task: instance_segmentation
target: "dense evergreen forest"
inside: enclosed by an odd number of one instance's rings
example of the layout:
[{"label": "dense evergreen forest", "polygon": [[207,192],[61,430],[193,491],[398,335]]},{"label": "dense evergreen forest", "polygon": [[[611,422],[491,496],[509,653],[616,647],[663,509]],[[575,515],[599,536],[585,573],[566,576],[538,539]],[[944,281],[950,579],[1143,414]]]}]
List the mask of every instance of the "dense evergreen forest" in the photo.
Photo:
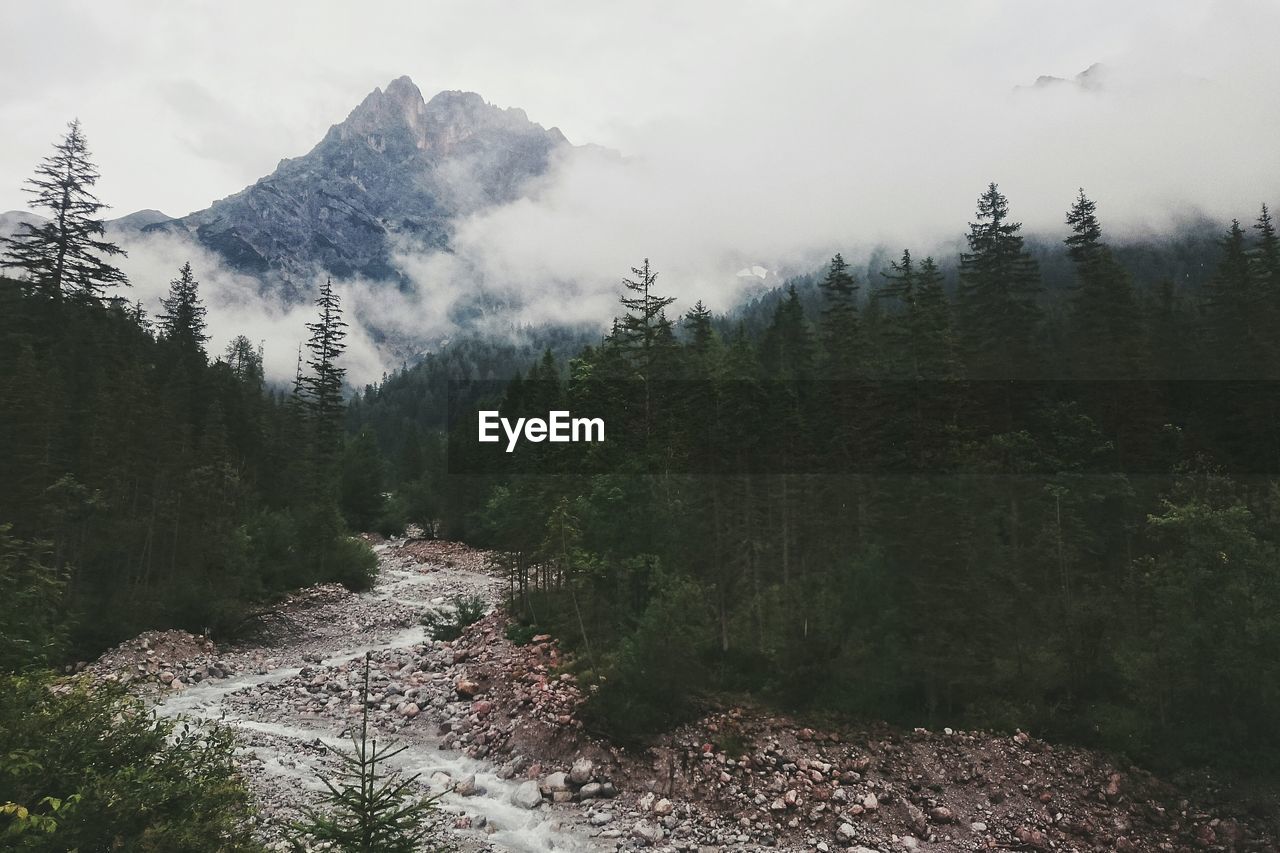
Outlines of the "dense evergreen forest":
[{"label": "dense evergreen forest", "polygon": [[[307,351],[291,394],[272,394],[264,384],[261,350],[241,335],[211,356],[199,283],[190,263],[177,270],[156,318],[123,297],[124,276],[107,261],[122,250],[104,241],[91,186],[96,177],[79,127],[75,126],[31,183],[38,198],[54,215],[46,225],[29,227],[5,248],[4,262],[16,278],[0,280],[0,444],[0,502],[5,566],[44,577],[46,583],[26,586],[41,602],[10,598],[11,618],[39,619],[67,629],[31,640],[47,650],[25,662],[60,662],[66,653],[90,655],[145,628],[176,626],[226,635],[255,604],[278,592],[319,580],[339,580],[357,588],[367,583],[373,562],[365,547],[349,537],[338,507],[343,451],[343,323],[336,296],[327,284],[321,290]],[[54,640],[66,640],[70,647],[50,648]],[[10,645],[2,654],[24,654]]]},{"label": "dense evergreen forest", "polygon": [[[1275,769],[1280,752],[1280,498],[1273,384],[1280,354],[1280,243],[1266,207],[1249,228],[1233,222],[1208,256],[1196,241],[1171,242],[1169,252],[1110,248],[1096,206],[1082,191],[1067,211],[1063,251],[1039,255],[1070,274],[1070,289],[1050,292],[1004,196],[994,184],[982,194],[959,261],[945,265],[904,251],[869,280],[836,256],[811,291],[794,284],[770,301],[767,320],[725,323],[697,304],[678,317],[647,262],[625,282],[621,313],[608,336],[564,362],[550,354],[499,390],[474,382],[458,402],[452,443],[421,433],[417,411],[399,408],[406,430],[380,429],[385,454],[399,462],[401,487],[420,494],[415,509],[442,520],[441,533],[499,549],[510,576],[514,614],[573,643],[598,730],[623,738],[643,737],[695,711],[714,694],[747,694],[788,707],[922,724],[1015,728],[1116,749],[1155,763]],[[474,398],[488,392],[490,405],[513,417],[561,409],[606,419],[609,438],[601,446],[530,444],[510,455],[475,442]],[[367,391],[353,410],[355,425],[394,422],[398,377]]]},{"label": "dense evergreen forest", "polygon": [[156,317],[124,298],[127,279],[110,261],[123,250],[107,241],[93,187],[97,177],[81,127],[75,122],[26,187],[50,217],[1,245],[7,276],[0,281],[0,684],[0,839],[21,850],[258,850],[250,832],[248,794],[235,775],[230,734],[156,720],[119,688],[81,684],[51,689],[50,671],[150,628],[181,627],[226,638],[274,594],[319,581],[339,581],[355,589],[368,585],[377,562],[365,543],[351,536],[339,504],[344,488],[344,324],[336,295],[327,283],[320,290],[306,351],[290,394],[272,393],[264,384],[261,351],[242,335],[210,353],[205,310],[191,264],[177,270]]},{"label": "dense evergreen forest", "polygon": [[[1115,749],[1151,763],[1274,773],[1280,756],[1280,432],[1274,383],[1280,370],[1280,239],[1266,207],[1247,227],[1235,221],[1210,248],[1195,239],[1139,250],[1109,246],[1096,206],[1082,191],[1068,209],[1062,249],[1031,248],[996,185],[984,191],[958,259],[917,258],[909,251],[856,272],[842,259],[729,317],[679,306],[647,260],[624,280],[619,315],[603,338],[578,330],[538,331],[541,357],[529,343],[464,340],[346,401],[342,307],[328,282],[320,289],[292,388],[274,391],[264,382],[261,352],[248,338],[211,342],[196,268],[178,268],[155,317],[129,298],[102,223],[86,141],[75,123],[27,186],[49,218],[4,242],[0,283],[0,734],[0,827],[31,849],[255,850],[226,734],[172,730],[118,691],[84,686],[50,691],[51,671],[149,628],[183,627],[227,637],[277,593],[322,580],[367,587],[376,561],[354,532],[424,529],[494,549],[509,582],[513,637],[548,629],[573,649],[594,729],[629,744],[666,728],[720,697],[745,697],[790,709],[920,724],[1014,729]],[[594,445],[529,444],[513,454],[475,443],[475,409],[482,403],[513,417],[564,409],[606,420],[607,441]]]}]

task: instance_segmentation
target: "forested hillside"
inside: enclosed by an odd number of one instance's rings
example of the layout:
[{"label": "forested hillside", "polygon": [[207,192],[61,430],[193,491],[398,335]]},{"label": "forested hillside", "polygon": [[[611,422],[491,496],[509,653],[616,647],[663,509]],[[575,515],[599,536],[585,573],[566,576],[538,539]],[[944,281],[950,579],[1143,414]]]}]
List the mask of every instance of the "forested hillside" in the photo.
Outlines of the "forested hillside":
[{"label": "forested hillside", "polygon": [[[445,532],[504,552],[517,616],[574,644],[597,728],[616,737],[637,738],[671,725],[713,692],[747,692],[787,707],[881,717],[905,723],[1015,728],[1125,751],[1146,761],[1273,769],[1280,749],[1274,722],[1280,703],[1280,511],[1272,386],[1280,354],[1280,244],[1266,208],[1250,227],[1232,223],[1208,260],[1185,241],[1121,252],[1110,249],[1094,203],[1081,193],[1067,213],[1063,260],[1072,274],[1069,290],[1046,295],[1044,272],[1028,250],[1005,198],[993,184],[982,195],[951,283],[934,260],[903,252],[870,281],[834,258],[808,311],[799,288],[788,287],[757,334],[743,321],[727,331],[699,304],[677,316],[666,284],[645,264],[630,276],[612,333],[565,363],[548,356],[492,400],[511,418],[560,408],[606,420],[609,438],[602,445],[527,445],[510,456],[475,443],[475,416],[457,411],[449,455],[425,475]],[[372,389],[361,406],[376,409],[380,392]]]},{"label": "forested hillside", "polygon": [[307,352],[292,394],[272,394],[264,385],[261,351],[244,336],[212,347],[196,272],[188,263],[175,273],[159,315],[152,317],[125,297],[128,282],[109,260],[122,250],[105,241],[92,187],[97,175],[76,124],[30,183],[37,198],[54,216],[5,245],[4,262],[13,278],[0,279],[0,477],[0,556],[10,593],[0,607],[6,669],[62,663],[68,654],[91,655],[146,628],[178,626],[225,635],[273,593],[321,580],[338,580],[355,587],[366,585],[373,561],[365,546],[349,538],[338,509],[344,415],[341,312],[329,287],[322,290]]}]

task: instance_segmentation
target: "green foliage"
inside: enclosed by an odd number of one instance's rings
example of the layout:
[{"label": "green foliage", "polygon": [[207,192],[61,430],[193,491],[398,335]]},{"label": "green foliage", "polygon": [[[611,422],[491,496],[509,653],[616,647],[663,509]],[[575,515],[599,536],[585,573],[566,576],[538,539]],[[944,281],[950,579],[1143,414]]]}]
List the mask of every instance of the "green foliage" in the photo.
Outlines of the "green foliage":
[{"label": "green foliage", "polygon": [[340,583],[348,589],[357,592],[371,588],[376,577],[377,567],[377,557],[363,540],[355,537],[341,536],[331,542],[328,553],[325,558],[324,579]]},{"label": "green foliage", "polygon": [[[404,776],[385,766],[407,748],[381,746],[368,730],[369,702],[362,702],[363,709],[359,731],[352,734],[351,753],[334,750],[343,765],[336,778],[320,777],[327,790],[322,810],[307,810],[307,821],[294,825],[297,832],[342,853],[416,853],[425,849],[421,844],[427,833],[424,822],[434,808],[435,798],[417,798],[411,792],[420,775]],[[368,693],[370,659],[366,654],[363,695]],[[295,838],[294,849],[300,851],[311,849]]]},{"label": "green foliage", "polygon": [[22,223],[16,236],[1,242],[5,245],[0,266],[14,269],[23,279],[23,289],[58,304],[66,295],[93,301],[104,296],[108,288],[128,284],[126,276],[106,259],[126,253],[116,245],[104,239],[105,224],[98,214],[106,207],[91,191],[100,175],[90,158],[87,142],[77,119],[68,124],[67,134],[54,146],[54,152],[39,164],[34,175],[23,189],[32,196],[32,205],[46,211],[48,220],[40,224]]},{"label": "green foliage", "polygon": [[[289,588],[332,579],[359,590],[370,585],[375,562],[365,545],[349,540],[338,506],[339,459],[314,453],[315,418],[303,399],[279,401],[264,390],[260,354],[241,337],[228,346],[228,361],[207,362],[203,311],[193,270],[185,265],[165,302],[159,338],[138,308],[79,299],[54,302],[38,289],[0,285],[0,361],[9,366],[0,376],[0,517],[9,527],[5,544],[45,542],[40,562],[57,585],[36,582],[28,556],[6,561],[4,571],[22,574],[18,596],[40,596],[22,619],[44,620],[48,652],[22,647],[36,665],[57,647],[84,657],[147,628],[231,631],[256,601]],[[375,511],[368,476],[347,491],[354,522]],[[54,628],[71,623],[69,645]],[[325,411],[332,424],[341,419],[330,403]],[[334,323],[337,303],[327,309]]]},{"label": "green foliage", "polygon": [[65,581],[62,574],[49,565],[50,547],[48,543],[21,541],[10,535],[10,526],[0,524],[0,588],[6,592],[0,602],[0,673],[45,667],[57,662],[65,650],[67,635],[65,617],[61,605],[65,589]]},{"label": "green foliage", "polygon": [[1273,724],[1280,701],[1280,551],[1275,524],[1259,521],[1258,511],[1274,517],[1280,497],[1274,486],[1251,509],[1242,488],[1215,470],[1187,470],[1148,521],[1154,552],[1138,561],[1134,601],[1139,604],[1135,617],[1148,637],[1145,642],[1134,636],[1124,658],[1125,674],[1150,722],[1153,735],[1172,741],[1194,762],[1213,763],[1225,755],[1236,755],[1253,770],[1272,768],[1280,758],[1280,737]]},{"label": "green foliage", "polygon": [[383,490],[383,465],[372,430],[366,429],[347,439],[344,450],[339,491],[339,504],[348,527],[358,531],[368,531],[373,529],[383,520],[386,501]]},{"label": "green foliage", "polygon": [[[1280,470],[1280,441],[1267,385],[1147,382],[1153,378],[1267,377],[1274,368],[1267,341],[1280,340],[1280,242],[1265,210],[1251,237],[1236,227],[1221,247],[1188,236],[1145,250],[1107,244],[1094,203],[1081,193],[1070,207],[1066,246],[1053,250],[1026,241],[995,186],[983,194],[961,263],[898,255],[857,278],[885,283],[859,303],[853,271],[837,258],[824,282],[791,281],[732,323],[697,306],[684,317],[685,340],[674,337],[648,268],[628,286],[626,313],[610,334],[569,361],[567,376],[546,357],[509,383],[497,407],[512,416],[544,413],[551,406],[604,417],[611,434],[606,445],[568,454],[532,447],[533,472],[432,479],[429,464],[418,479],[439,497],[450,529],[501,552],[496,564],[507,574],[513,640],[540,627],[572,649],[594,730],[634,743],[692,713],[705,691],[747,692],[786,707],[859,714],[909,724],[1031,728],[1045,736],[1103,745],[1151,762],[1198,763],[1261,770],[1279,765],[1273,722],[1280,709],[1275,620],[1280,508],[1270,479],[1240,472]],[[1183,463],[1205,452],[1234,475],[1193,476]],[[381,423],[395,422],[389,402],[374,393]]]},{"label": "green foliage", "polygon": [[633,743],[683,720],[706,685],[707,671],[702,661],[711,639],[701,608],[702,592],[694,581],[683,577],[658,575],[654,581],[655,593],[632,631],[621,644],[584,709],[584,718],[588,725],[623,743]]},{"label": "green foliage", "polygon": [[518,621],[512,621],[508,625],[505,631],[505,636],[507,640],[518,646],[525,646],[532,642],[532,638],[542,633],[539,626],[531,624],[524,624]]},{"label": "green foliage", "polygon": [[485,614],[487,607],[485,600],[479,596],[455,596],[452,600],[450,609],[437,611],[428,611],[422,618],[422,624],[427,627],[429,633],[433,639],[450,641],[459,638],[466,627],[479,621]]},{"label": "green foliage", "polygon": [[128,850],[146,853],[260,851],[250,832],[251,813],[247,791],[235,773],[230,733],[216,727],[196,729],[184,724],[156,720],[141,704],[117,689],[84,685],[54,685],[42,677],[2,676],[0,680],[0,837],[8,850],[60,853],[70,850]]}]

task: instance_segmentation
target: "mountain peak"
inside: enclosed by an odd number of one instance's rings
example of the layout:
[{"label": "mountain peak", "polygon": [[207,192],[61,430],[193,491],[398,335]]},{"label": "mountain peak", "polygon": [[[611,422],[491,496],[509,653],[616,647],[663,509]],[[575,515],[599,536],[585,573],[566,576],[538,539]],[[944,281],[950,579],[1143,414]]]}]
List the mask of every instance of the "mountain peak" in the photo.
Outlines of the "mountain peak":
[{"label": "mountain peak", "polygon": [[372,145],[377,145],[376,138],[387,132],[407,130],[418,148],[423,147],[425,132],[425,103],[421,92],[408,76],[403,76],[390,82],[385,89],[375,88],[348,116],[341,124],[335,125],[331,132],[345,139],[367,137]]},{"label": "mountain peak", "polygon": [[474,91],[443,91],[426,101],[410,77],[402,76],[371,92],[306,155],[281,161],[277,169],[246,189],[176,221],[145,225],[146,230],[185,230],[243,272],[266,276],[277,270],[287,282],[302,282],[317,268],[336,276],[360,275],[371,280],[399,281],[403,274],[393,265],[392,240],[406,237],[430,249],[446,248],[455,219],[521,197],[527,181],[547,173],[554,151],[568,144],[561,132],[531,122],[523,110],[492,105]]}]

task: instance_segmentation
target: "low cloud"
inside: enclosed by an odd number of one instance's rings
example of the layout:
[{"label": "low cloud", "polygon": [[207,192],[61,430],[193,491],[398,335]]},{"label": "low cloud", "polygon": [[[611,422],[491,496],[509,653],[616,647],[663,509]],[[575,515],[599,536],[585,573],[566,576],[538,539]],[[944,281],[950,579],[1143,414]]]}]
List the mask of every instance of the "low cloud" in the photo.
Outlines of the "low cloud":
[{"label": "low cloud", "polygon": [[[875,249],[954,252],[986,183],[998,181],[1028,232],[1057,239],[1077,187],[1090,192],[1112,240],[1169,230],[1195,217],[1252,219],[1262,201],[1280,202],[1280,162],[1270,153],[1280,133],[1280,53],[1274,50],[1280,6],[1261,0],[1116,4],[1094,0],[1058,7],[999,0],[964,6],[940,1],[898,6],[867,2],[659,4],[663,13],[565,1],[523,11],[480,1],[423,12],[409,5],[396,12],[397,27],[343,53],[379,60],[289,79],[256,73],[246,48],[243,65],[193,91],[170,86],[168,112],[183,107],[195,117],[252,114],[261,124],[268,92],[289,117],[286,141],[253,131],[248,150],[298,154],[322,134],[314,115],[337,121],[361,93],[403,72],[412,75],[428,95],[441,88],[475,89],[497,104],[523,106],[535,121],[562,127],[573,141],[606,144],[617,156],[591,148],[569,151],[521,200],[456,221],[449,252],[431,252],[407,242],[395,247],[395,262],[413,287],[357,281],[339,283],[354,321],[349,365],[353,382],[368,381],[412,352],[458,334],[460,314],[480,307],[466,325],[499,332],[541,323],[607,322],[616,310],[621,278],[647,255],[661,274],[658,286],[684,310],[698,298],[721,310],[786,274],[814,269],[835,251],[862,258]],[[187,256],[205,281],[215,336],[265,338],[272,374],[288,376],[309,310],[259,299],[259,284],[223,270],[207,254],[148,237],[128,264],[139,289],[160,289]],[[308,17],[308,54],[344,40],[351,29],[337,11]],[[453,35],[488,19],[503,22],[463,41]],[[285,44],[270,62],[300,66]],[[770,271],[769,279],[736,274],[755,265]],[[1087,87],[1069,81],[1097,62]],[[256,39],[252,28],[234,33],[240,45]],[[1042,74],[1069,82],[1035,87]],[[151,44],[152,56],[176,57]]]},{"label": "low cloud", "polygon": [[[140,302],[152,318],[161,310],[160,301],[181,266],[190,261],[206,306],[209,340],[207,346],[211,357],[219,357],[233,338],[242,334],[263,347],[265,371],[270,382],[282,385],[290,383],[295,375],[298,347],[308,339],[307,323],[316,320],[316,310],[309,304],[288,304],[266,291],[259,280],[227,269],[220,259],[181,234],[151,233],[139,235],[112,235],[128,248],[128,256],[118,263],[130,278],[131,286],[122,296]],[[335,287],[343,301],[349,322],[346,352],[342,360],[349,380],[354,386],[376,381],[392,357],[374,342],[368,322],[361,322],[361,306],[368,303],[371,291],[383,289],[364,282],[335,282]],[[317,278],[310,289],[313,293],[321,281]]]}]

